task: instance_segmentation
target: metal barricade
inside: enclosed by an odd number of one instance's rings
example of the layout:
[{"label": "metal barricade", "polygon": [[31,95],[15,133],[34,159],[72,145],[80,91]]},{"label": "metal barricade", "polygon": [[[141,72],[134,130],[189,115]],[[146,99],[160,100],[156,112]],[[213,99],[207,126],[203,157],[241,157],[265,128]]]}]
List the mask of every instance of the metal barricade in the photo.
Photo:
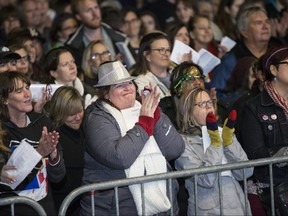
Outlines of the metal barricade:
[{"label": "metal barricade", "polygon": [[26,197],[17,196],[15,197],[0,198],[0,206],[4,206],[9,205],[11,206],[11,215],[15,216],[15,208],[14,210],[15,204],[24,204],[29,206],[33,208],[37,214],[38,215],[42,216],[46,216],[47,215],[42,206],[36,201],[30,198]]},{"label": "metal barricade", "polygon": [[[273,164],[288,162],[288,156],[284,156],[282,157],[269,158],[265,158],[254,160],[246,161],[215,166],[203,167],[195,169],[191,169],[171,172],[163,174],[152,175],[141,177],[125,179],[111,181],[86,185],[80,187],[72,191],[63,201],[59,210],[59,215],[62,216],[66,215],[67,210],[72,201],[80,195],[85,193],[90,192],[91,199],[91,203],[92,215],[95,215],[94,202],[94,195],[95,191],[100,190],[105,190],[114,188],[115,192],[116,209],[117,215],[119,215],[118,190],[119,187],[131,185],[136,184],[141,184],[141,195],[143,201],[143,184],[149,182],[161,180],[168,180],[169,188],[168,187],[170,200],[172,203],[172,179],[187,177],[194,177],[194,186],[197,186],[197,177],[200,175],[210,173],[218,173],[218,175],[223,171],[230,170],[243,169],[252,167],[265,166],[265,165],[269,166],[270,185],[273,185],[273,170],[272,168]],[[243,182],[244,183],[244,187],[246,214],[248,210],[247,178],[245,178]],[[274,193],[273,187],[274,186],[270,187],[272,216],[275,216]],[[221,190],[219,190],[220,204],[220,209],[222,209],[221,194]],[[221,187],[221,178],[218,178],[218,183]],[[194,191],[196,197],[197,189]],[[195,206],[197,206],[197,199],[196,199]],[[146,205],[142,203],[143,208]],[[173,213],[173,209],[171,209],[171,213]],[[143,214],[145,214],[144,209],[143,210]],[[196,213],[197,216],[197,210]]]}]

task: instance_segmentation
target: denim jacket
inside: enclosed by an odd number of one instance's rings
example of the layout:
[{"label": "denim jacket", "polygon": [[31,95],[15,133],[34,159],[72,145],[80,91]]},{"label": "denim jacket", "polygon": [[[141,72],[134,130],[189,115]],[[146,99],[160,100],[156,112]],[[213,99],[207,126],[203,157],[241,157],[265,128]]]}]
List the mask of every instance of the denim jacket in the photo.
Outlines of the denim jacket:
[{"label": "denim jacket", "polygon": [[[271,157],[281,148],[288,145],[288,122],[284,112],[282,108],[276,104],[274,102],[266,90],[264,89],[260,94],[248,102],[245,107],[243,111],[241,123],[241,134],[242,145],[247,154],[249,159],[256,159],[260,158]],[[262,167],[255,168],[255,175],[258,180],[268,180],[268,166]],[[285,173],[288,167],[279,168],[275,165],[273,170],[275,179],[276,181],[278,177],[281,182],[283,178],[287,178]]]}]

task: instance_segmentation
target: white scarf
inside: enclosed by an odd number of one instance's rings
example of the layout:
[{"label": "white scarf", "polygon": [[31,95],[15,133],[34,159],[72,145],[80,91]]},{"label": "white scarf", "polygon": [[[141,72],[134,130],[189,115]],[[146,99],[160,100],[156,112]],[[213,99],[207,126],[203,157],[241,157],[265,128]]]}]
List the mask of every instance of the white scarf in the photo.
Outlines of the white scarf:
[{"label": "white scarf", "polygon": [[[162,173],[166,173],[167,169],[166,160],[158,146],[156,141],[152,135],[145,145],[140,154],[134,162],[129,168],[125,170],[126,176],[128,178],[138,177],[140,176],[157,174]],[[165,179],[160,181],[150,182],[144,184],[145,211],[145,215],[151,215],[167,211],[171,208],[171,204],[167,196],[166,191],[166,183]],[[119,125],[122,137],[124,136],[129,129],[133,128],[138,120],[140,114],[141,104],[137,100],[132,108],[125,109],[120,111],[103,101],[103,106],[110,112],[115,119]],[[129,187],[138,211],[138,215],[143,215],[142,210],[141,185],[137,184],[135,185],[130,185]]]}]

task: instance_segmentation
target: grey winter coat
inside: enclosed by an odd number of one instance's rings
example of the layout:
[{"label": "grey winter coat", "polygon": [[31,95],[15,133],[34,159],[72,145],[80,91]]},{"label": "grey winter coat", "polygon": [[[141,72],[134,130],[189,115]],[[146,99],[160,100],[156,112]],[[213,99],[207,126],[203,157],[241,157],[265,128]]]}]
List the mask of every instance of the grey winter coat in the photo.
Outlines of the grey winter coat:
[{"label": "grey winter coat", "polygon": [[[221,147],[217,147],[210,145],[204,154],[203,141],[199,135],[191,136],[193,135],[182,135],[186,145],[185,150],[179,158],[175,162],[175,167],[179,170],[218,165],[222,164],[223,151],[228,163],[230,163],[248,160],[246,155],[235,136],[233,138],[233,143],[224,149]],[[244,193],[238,182],[244,179],[242,168],[241,170],[231,170],[232,176],[221,176],[222,183],[223,209],[223,215],[246,215]],[[197,187],[198,215],[220,215],[219,191],[218,182],[218,177],[217,173],[210,173],[198,176]],[[195,215],[194,179],[190,178],[185,181],[185,186],[189,193],[188,208],[188,215]],[[250,177],[253,173],[253,168],[247,168],[245,174],[246,178]],[[248,214],[251,215],[250,207],[248,205]]]},{"label": "grey winter coat", "polygon": [[[126,178],[124,170],[130,167],[134,162],[142,150],[149,137],[145,130],[141,126],[136,125],[130,130],[128,130],[126,135],[122,137],[118,123],[114,118],[102,105],[101,101],[98,100],[89,107],[89,112],[84,123],[84,127],[86,142],[84,156],[84,169],[83,184],[88,184]],[[156,124],[154,130],[154,137],[163,155],[168,161],[176,158],[184,151],[185,145],[182,138],[173,126],[169,119],[165,114],[161,113],[161,117]],[[97,215],[115,215],[116,213],[114,190],[107,190],[103,191],[99,191],[95,193],[95,211]],[[120,215],[137,215],[136,207],[132,196],[128,187],[123,187],[118,190],[119,195]],[[81,201],[82,215],[91,215],[91,202],[88,195]],[[177,204],[177,193],[178,187],[174,192],[174,203],[175,215],[178,211]]]}]

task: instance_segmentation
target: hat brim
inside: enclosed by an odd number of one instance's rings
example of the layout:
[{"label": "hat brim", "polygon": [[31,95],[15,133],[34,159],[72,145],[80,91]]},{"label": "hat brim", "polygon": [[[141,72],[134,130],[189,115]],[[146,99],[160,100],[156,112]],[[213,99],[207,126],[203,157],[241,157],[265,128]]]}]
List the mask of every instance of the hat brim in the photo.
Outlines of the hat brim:
[{"label": "hat brim", "polygon": [[16,60],[21,58],[21,56],[19,54],[10,52],[6,52],[8,53],[1,53],[0,56],[0,61],[3,60],[7,60],[5,59],[10,60],[10,59],[12,60]]},{"label": "hat brim", "polygon": [[114,85],[125,82],[131,81],[137,78],[132,76],[130,77],[118,80],[117,82],[109,82],[101,84],[97,84],[92,87],[96,87],[95,88],[101,87]]}]

